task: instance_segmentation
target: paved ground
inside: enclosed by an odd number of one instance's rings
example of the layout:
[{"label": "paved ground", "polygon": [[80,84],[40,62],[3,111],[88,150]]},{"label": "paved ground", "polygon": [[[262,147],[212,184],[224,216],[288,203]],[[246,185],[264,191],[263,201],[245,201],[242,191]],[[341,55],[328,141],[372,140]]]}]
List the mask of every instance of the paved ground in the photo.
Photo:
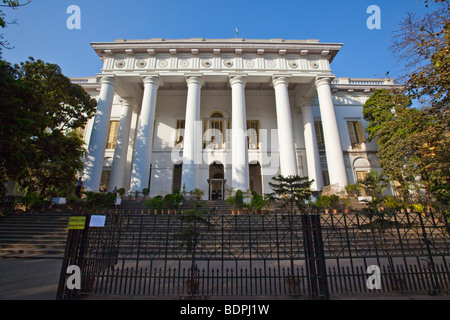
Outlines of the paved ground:
[{"label": "paved ground", "polygon": [[62,263],[62,259],[0,259],[0,300],[55,300]]}]

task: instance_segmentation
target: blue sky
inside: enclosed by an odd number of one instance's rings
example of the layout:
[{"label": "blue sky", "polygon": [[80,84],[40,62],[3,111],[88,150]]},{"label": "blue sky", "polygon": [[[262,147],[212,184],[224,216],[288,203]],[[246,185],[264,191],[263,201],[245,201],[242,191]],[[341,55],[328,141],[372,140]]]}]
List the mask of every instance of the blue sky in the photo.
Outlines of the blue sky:
[{"label": "blue sky", "polygon": [[[318,39],[322,42],[343,43],[344,46],[332,64],[333,73],[338,77],[384,77],[389,70],[391,78],[401,74],[402,69],[388,49],[392,39],[393,31],[398,29],[399,23],[409,12],[423,13],[427,10],[422,0],[242,0],[212,0],[208,1],[192,0],[132,0],[128,1],[118,0],[32,0],[30,4],[17,10],[3,9],[8,21],[17,20],[18,25],[9,25],[3,32],[5,39],[16,48],[4,51],[3,58],[14,63],[26,60],[30,56],[60,65],[65,75],[72,77],[93,76],[99,72],[102,66],[101,61],[90,46],[91,42],[113,41],[115,39],[142,39],[153,38],[180,39],[200,37],[211,39],[226,39],[235,37],[235,26],[239,31],[239,38],[250,39],[268,39],[272,38],[295,39]],[[65,24],[69,16],[66,12],[69,5],[78,5],[81,10],[81,30],[69,30]],[[370,5],[377,5],[381,10],[381,30],[369,30],[365,24],[370,15],[366,11]]]}]

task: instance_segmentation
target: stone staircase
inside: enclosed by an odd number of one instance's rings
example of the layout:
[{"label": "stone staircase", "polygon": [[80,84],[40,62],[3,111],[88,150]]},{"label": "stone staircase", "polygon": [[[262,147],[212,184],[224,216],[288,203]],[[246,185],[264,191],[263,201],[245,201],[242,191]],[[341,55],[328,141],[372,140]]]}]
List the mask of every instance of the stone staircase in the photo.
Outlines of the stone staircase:
[{"label": "stone staircase", "polygon": [[0,217],[0,258],[17,258],[58,259],[63,257],[64,253],[68,230],[67,229],[70,213],[28,213],[26,214],[19,214]]}]

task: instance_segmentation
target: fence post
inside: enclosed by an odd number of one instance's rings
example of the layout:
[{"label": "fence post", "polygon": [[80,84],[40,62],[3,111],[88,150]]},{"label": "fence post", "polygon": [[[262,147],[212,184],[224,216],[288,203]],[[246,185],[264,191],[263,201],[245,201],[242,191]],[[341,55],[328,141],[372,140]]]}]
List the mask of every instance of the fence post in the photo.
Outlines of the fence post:
[{"label": "fence post", "polygon": [[327,277],[326,270],[326,266],[324,248],[322,234],[321,224],[320,219],[320,215],[315,214],[311,216],[312,220],[312,225],[313,237],[314,241],[315,255],[316,255],[315,260],[317,264],[317,273],[319,284],[319,299],[329,300],[329,293]]},{"label": "fence post", "polygon": [[[73,264],[79,266],[83,274],[84,253],[86,248],[89,228],[90,216],[91,215],[85,214],[86,218],[84,229],[74,229],[76,230],[69,229],[67,239],[61,270],[60,275],[56,298],[58,300],[62,300],[64,295],[66,284],[66,279],[67,269],[69,265]],[[72,298],[76,293],[72,291],[70,294],[66,295],[66,299]],[[72,215],[75,216],[84,216],[83,215]]]}]

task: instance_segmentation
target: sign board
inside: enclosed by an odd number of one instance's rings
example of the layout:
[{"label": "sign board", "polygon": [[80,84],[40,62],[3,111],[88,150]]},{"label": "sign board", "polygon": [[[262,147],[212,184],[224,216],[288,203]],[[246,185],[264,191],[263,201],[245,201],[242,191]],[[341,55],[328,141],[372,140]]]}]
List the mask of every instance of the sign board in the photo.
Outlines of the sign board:
[{"label": "sign board", "polygon": [[85,216],[71,216],[73,217],[69,217],[68,228],[74,230],[74,229],[81,230],[85,228],[86,218]]},{"label": "sign board", "polygon": [[106,217],[105,215],[92,215],[91,217],[89,226],[92,227],[104,227],[105,223]]}]

